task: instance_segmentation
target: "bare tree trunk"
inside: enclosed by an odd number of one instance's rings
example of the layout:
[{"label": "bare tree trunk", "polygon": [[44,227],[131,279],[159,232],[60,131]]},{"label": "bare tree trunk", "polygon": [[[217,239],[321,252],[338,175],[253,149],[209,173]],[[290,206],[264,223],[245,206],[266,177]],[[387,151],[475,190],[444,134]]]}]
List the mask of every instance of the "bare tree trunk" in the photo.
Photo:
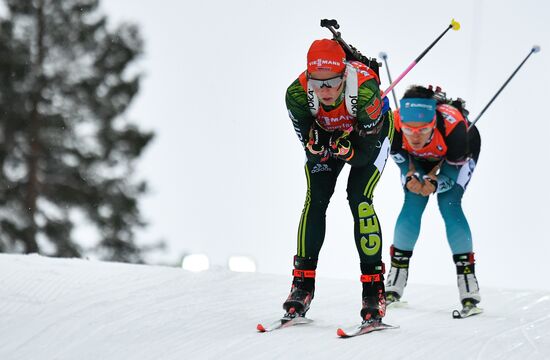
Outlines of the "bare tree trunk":
[{"label": "bare tree trunk", "polygon": [[32,102],[32,109],[30,117],[30,130],[29,134],[30,138],[30,152],[27,163],[28,169],[28,178],[26,200],[26,205],[28,213],[28,226],[24,240],[26,253],[39,252],[37,241],[37,226],[35,217],[37,209],[37,201],[40,190],[40,183],[38,178],[40,149],[40,143],[39,139],[40,129],[40,114],[38,109],[41,98],[43,86],[42,72],[44,57],[44,43],[43,45],[44,28],[43,0],[39,0],[36,17],[37,25],[36,58],[34,62],[34,73],[36,77],[35,88],[33,89]]}]

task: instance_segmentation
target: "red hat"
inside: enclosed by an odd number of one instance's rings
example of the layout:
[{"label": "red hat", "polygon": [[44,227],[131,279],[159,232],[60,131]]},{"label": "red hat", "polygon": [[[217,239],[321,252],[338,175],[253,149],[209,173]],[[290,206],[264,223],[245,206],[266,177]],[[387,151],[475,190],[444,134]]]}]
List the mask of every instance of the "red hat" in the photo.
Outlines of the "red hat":
[{"label": "red hat", "polygon": [[345,68],[345,58],[346,56],[344,51],[337,41],[326,39],[322,39],[320,40],[315,40],[310,47],[307,56],[307,69],[308,73],[314,72],[319,70],[330,71],[337,73],[343,72]]}]

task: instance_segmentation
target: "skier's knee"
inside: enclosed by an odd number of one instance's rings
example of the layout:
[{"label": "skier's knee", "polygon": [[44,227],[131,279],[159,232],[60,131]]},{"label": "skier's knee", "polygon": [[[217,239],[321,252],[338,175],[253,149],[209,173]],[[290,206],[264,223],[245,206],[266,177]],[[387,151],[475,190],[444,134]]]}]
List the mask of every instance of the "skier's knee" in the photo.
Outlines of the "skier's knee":
[{"label": "skier's knee", "polygon": [[322,209],[326,209],[328,206],[330,201],[331,195],[332,194],[311,194],[311,199],[310,197],[311,205],[311,206]]}]

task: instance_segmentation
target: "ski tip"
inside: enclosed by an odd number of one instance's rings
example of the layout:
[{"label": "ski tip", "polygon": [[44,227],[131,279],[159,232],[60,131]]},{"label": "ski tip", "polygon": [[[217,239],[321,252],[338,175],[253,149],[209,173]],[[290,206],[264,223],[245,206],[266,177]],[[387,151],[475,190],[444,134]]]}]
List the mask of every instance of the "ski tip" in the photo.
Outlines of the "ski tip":
[{"label": "ski tip", "polygon": [[346,337],[346,334],[343,329],[339,328],[337,330],[337,335],[340,337]]},{"label": "ski tip", "polygon": [[261,324],[257,324],[257,327],[256,327],[259,332],[266,332],[266,331],[265,327]]}]

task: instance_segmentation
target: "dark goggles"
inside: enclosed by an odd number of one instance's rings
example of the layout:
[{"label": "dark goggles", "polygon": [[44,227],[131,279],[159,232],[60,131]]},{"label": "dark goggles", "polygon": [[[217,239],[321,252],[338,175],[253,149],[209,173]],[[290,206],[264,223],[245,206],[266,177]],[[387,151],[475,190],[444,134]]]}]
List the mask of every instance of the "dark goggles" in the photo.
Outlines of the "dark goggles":
[{"label": "dark goggles", "polygon": [[311,78],[308,74],[308,81],[311,87],[315,89],[320,89],[326,87],[326,88],[330,88],[339,87],[343,81],[344,73],[342,73],[334,77],[327,79],[317,79]]}]

